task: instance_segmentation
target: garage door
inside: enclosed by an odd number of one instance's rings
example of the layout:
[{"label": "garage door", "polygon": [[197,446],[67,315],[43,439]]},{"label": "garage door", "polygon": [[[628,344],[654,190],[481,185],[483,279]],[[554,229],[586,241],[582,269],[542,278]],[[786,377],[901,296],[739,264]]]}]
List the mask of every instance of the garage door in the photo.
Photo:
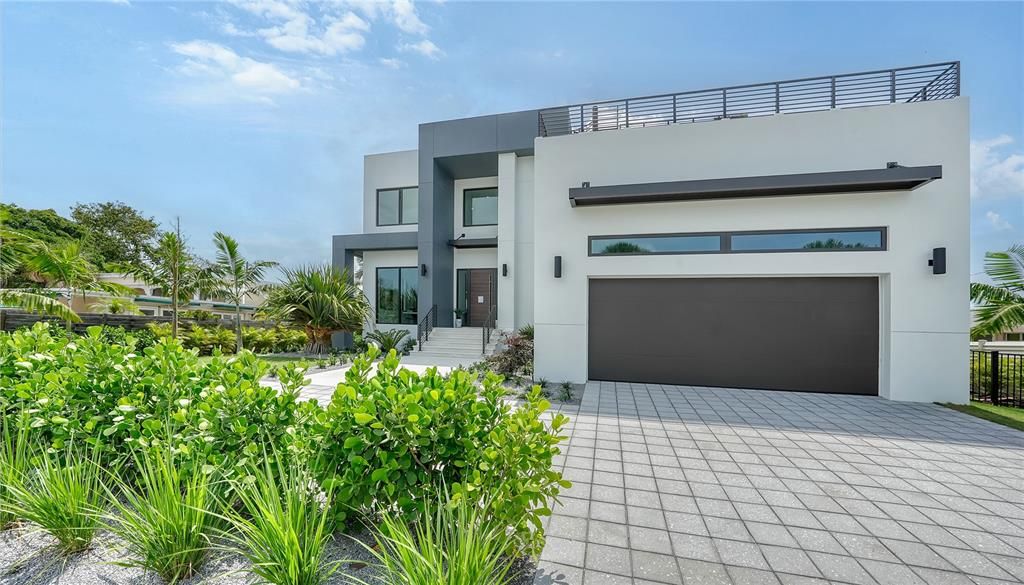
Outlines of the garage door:
[{"label": "garage door", "polygon": [[589,287],[589,379],[687,385],[828,392],[871,395],[878,394],[878,282],[876,278],[712,278],[690,279],[591,279]]}]

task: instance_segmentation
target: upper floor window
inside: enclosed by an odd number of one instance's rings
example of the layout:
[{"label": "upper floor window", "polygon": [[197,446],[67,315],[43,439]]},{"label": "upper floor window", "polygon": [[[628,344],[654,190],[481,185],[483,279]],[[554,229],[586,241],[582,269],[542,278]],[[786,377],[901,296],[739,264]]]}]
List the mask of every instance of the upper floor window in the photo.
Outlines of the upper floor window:
[{"label": "upper floor window", "polygon": [[418,187],[408,187],[396,189],[382,189],[377,191],[377,226],[405,225],[413,225],[418,223]]},{"label": "upper floor window", "polygon": [[463,226],[492,226],[498,224],[498,190],[495,186],[490,188],[471,189],[464,190],[463,213]]}]

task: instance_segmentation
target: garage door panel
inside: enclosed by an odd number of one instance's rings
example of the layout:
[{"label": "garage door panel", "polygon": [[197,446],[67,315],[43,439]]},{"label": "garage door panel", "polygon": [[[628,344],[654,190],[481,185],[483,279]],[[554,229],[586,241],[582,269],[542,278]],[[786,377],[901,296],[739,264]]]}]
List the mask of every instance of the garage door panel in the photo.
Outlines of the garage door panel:
[{"label": "garage door panel", "polygon": [[878,284],[876,278],[842,278],[593,279],[590,284],[589,365],[591,379],[674,384],[877,394],[878,364]]}]

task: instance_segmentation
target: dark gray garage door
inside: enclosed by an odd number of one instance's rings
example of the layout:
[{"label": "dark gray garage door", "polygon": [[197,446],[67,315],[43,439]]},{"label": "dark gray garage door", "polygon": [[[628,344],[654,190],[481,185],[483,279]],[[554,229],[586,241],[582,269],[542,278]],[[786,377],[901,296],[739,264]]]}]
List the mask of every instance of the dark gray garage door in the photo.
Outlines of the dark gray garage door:
[{"label": "dark gray garage door", "polygon": [[589,379],[685,385],[791,390],[878,395],[878,283],[876,278],[829,278],[591,279],[589,294]]}]

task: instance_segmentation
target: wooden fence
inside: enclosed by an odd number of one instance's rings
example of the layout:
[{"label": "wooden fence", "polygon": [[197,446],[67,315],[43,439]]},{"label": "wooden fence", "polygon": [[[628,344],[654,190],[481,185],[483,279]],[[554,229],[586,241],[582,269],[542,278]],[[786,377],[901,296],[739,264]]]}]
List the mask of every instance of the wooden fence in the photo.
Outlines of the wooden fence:
[{"label": "wooden fence", "polygon": [[[106,325],[123,328],[130,331],[146,329],[149,323],[162,323],[171,324],[171,316],[159,316],[89,313],[80,313],[81,322],[72,324],[73,331],[82,334],[90,326]],[[0,331],[12,331],[24,327],[30,327],[40,321],[54,322],[64,324],[62,320],[54,318],[12,309],[0,309]],[[179,326],[190,327],[193,323],[205,326],[222,326],[228,328],[234,328],[234,319],[220,319],[199,321],[179,317]],[[261,327],[265,328],[274,327],[276,323],[268,321],[262,321],[242,320],[242,325],[249,327]]]}]

